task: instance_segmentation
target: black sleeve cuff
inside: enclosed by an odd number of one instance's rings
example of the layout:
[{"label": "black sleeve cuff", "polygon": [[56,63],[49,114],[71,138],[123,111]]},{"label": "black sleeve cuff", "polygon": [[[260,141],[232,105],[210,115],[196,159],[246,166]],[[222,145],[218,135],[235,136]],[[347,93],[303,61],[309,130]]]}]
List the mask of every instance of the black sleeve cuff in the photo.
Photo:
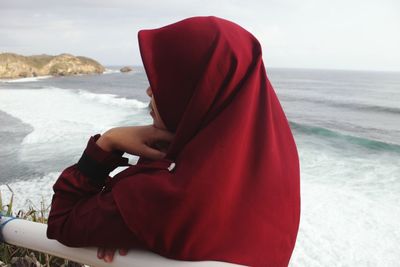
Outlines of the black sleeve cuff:
[{"label": "black sleeve cuff", "polygon": [[129,166],[128,158],[122,157],[123,152],[119,151],[110,152],[102,150],[96,143],[96,142],[100,136],[99,134],[91,137],[89,140],[86,148],[78,162],[77,165],[78,170],[91,179],[95,184],[99,184],[104,183],[110,172],[119,166]]}]

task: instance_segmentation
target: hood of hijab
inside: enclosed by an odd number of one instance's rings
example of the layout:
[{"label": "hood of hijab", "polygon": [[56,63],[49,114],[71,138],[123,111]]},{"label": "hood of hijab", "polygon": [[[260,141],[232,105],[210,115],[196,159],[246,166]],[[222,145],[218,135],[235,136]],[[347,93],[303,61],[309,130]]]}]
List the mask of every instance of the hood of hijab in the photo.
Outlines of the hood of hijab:
[{"label": "hood of hijab", "polygon": [[140,30],[138,36],[140,50],[145,70],[156,101],[159,113],[168,130],[176,134],[167,154],[167,158],[174,159],[190,139],[218,115],[240,89],[240,84],[245,78],[248,69],[254,68],[255,58],[261,58],[261,47],[258,41],[252,34],[233,22],[214,16],[202,16],[188,18],[179,22],[156,29]]},{"label": "hood of hijab", "polygon": [[141,30],[138,34],[141,55],[160,115],[169,130],[176,133],[165,159],[156,161],[142,159],[119,176],[119,180],[112,189],[114,200],[126,224],[148,248],[164,256],[182,260],[218,260],[250,266],[287,266],[296,241],[300,215],[300,173],[297,149],[288,122],[275,92],[267,77],[262,57],[261,46],[253,35],[235,23],[213,16],[203,16],[188,18],[157,29]]}]

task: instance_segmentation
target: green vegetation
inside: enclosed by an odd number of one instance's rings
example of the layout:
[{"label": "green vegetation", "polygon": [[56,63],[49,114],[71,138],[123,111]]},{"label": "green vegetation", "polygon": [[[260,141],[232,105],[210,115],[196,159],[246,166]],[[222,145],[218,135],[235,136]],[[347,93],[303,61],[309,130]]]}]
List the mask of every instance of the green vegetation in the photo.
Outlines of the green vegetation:
[{"label": "green vegetation", "polygon": [[[4,243],[0,243],[0,267],[23,266],[31,266],[54,267],[77,267],[86,266],[81,264],[44,253]],[[11,196],[8,204],[3,206],[3,200],[0,190],[0,210],[2,216],[12,216],[31,221],[43,223],[47,223],[47,216],[50,206],[46,207],[42,199],[39,210],[31,202],[29,205],[27,211],[19,210],[16,215],[12,214],[14,193],[12,189],[7,185],[8,188],[11,192]]]}]

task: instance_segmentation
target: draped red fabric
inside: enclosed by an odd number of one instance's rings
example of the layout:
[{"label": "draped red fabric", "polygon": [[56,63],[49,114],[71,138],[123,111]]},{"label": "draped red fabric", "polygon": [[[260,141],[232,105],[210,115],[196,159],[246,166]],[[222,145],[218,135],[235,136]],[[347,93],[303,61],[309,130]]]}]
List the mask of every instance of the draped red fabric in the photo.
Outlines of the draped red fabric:
[{"label": "draped red fabric", "polygon": [[[185,260],[218,260],[252,266],[287,266],[294,248],[299,225],[300,211],[300,185],[299,162],[296,145],[286,117],[272,86],[267,77],[262,58],[261,46],[253,35],[233,22],[213,16],[188,18],[160,28],[139,31],[138,36],[141,55],[160,115],[168,129],[177,133],[164,161],[151,161],[142,157],[135,165],[116,176],[112,194],[126,224],[152,250],[167,257]],[[172,161],[177,164],[172,171],[159,167]]]}]

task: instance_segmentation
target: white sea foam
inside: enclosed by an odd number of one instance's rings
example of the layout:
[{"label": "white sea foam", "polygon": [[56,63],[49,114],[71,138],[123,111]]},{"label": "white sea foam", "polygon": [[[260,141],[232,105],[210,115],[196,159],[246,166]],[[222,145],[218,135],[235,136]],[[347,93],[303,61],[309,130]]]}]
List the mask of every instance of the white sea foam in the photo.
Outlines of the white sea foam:
[{"label": "white sea foam", "polygon": [[108,105],[124,107],[128,107],[136,109],[147,108],[148,104],[135,99],[129,99],[121,97],[116,96],[118,95],[108,94],[97,94],[82,90],[79,90],[79,95],[86,99]]},{"label": "white sea foam", "polygon": [[24,138],[20,151],[20,160],[32,162],[45,160],[48,157],[54,157],[55,149],[59,149],[61,153],[65,153],[71,155],[81,151],[88,137],[96,133],[101,133],[110,128],[127,124],[134,125],[151,123],[151,118],[145,108],[148,104],[132,99],[119,98],[114,95],[98,95],[83,91],[77,91],[55,88],[48,88],[46,89],[34,89],[0,90],[0,109],[28,124],[33,127],[33,131]]},{"label": "white sea foam", "polygon": [[106,68],[104,72],[102,73],[105,74],[111,74],[120,73],[120,70],[110,69]]},{"label": "white sea foam", "polygon": [[[34,210],[39,210],[42,202],[46,208],[50,205],[53,193],[52,186],[60,175],[60,172],[54,172],[43,176],[35,178],[31,180],[27,181],[21,181],[15,182],[8,184],[12,190],[14,194],[13,201],[13,206],[12,208],[14,215],[20,210],[26,211],[31,204],[36,209]],[[6,185],[0,185],[0,189],[2,197],[3,205],[6,205],[10,203],[12,193],[11,192]]]},{"label": "white sea foam", "polygon": [[0,79],[0,82],[9,83],[16,83],[31,82],[40,81],[40,80],[52,78],[54,76],[48,75],[45,76],[31,77],[15,79]]},{"label": "white sea foam", "polygon": [[320,139],[310,139],[306,136],[297,136],[297,141],[301,162],[301,191],[302,201],[300,230],[290,266],[305,266],[309,267],[326,266],[396,266],[400,260],[400,256],[397,252],[400,238],[400,229],[398,225],[400,214],[400,158],[398,154],[390,153],[363,154],[355,147],[349,147],[349,151],[337,150],[331,147],[326,147],[326,143]]}]

